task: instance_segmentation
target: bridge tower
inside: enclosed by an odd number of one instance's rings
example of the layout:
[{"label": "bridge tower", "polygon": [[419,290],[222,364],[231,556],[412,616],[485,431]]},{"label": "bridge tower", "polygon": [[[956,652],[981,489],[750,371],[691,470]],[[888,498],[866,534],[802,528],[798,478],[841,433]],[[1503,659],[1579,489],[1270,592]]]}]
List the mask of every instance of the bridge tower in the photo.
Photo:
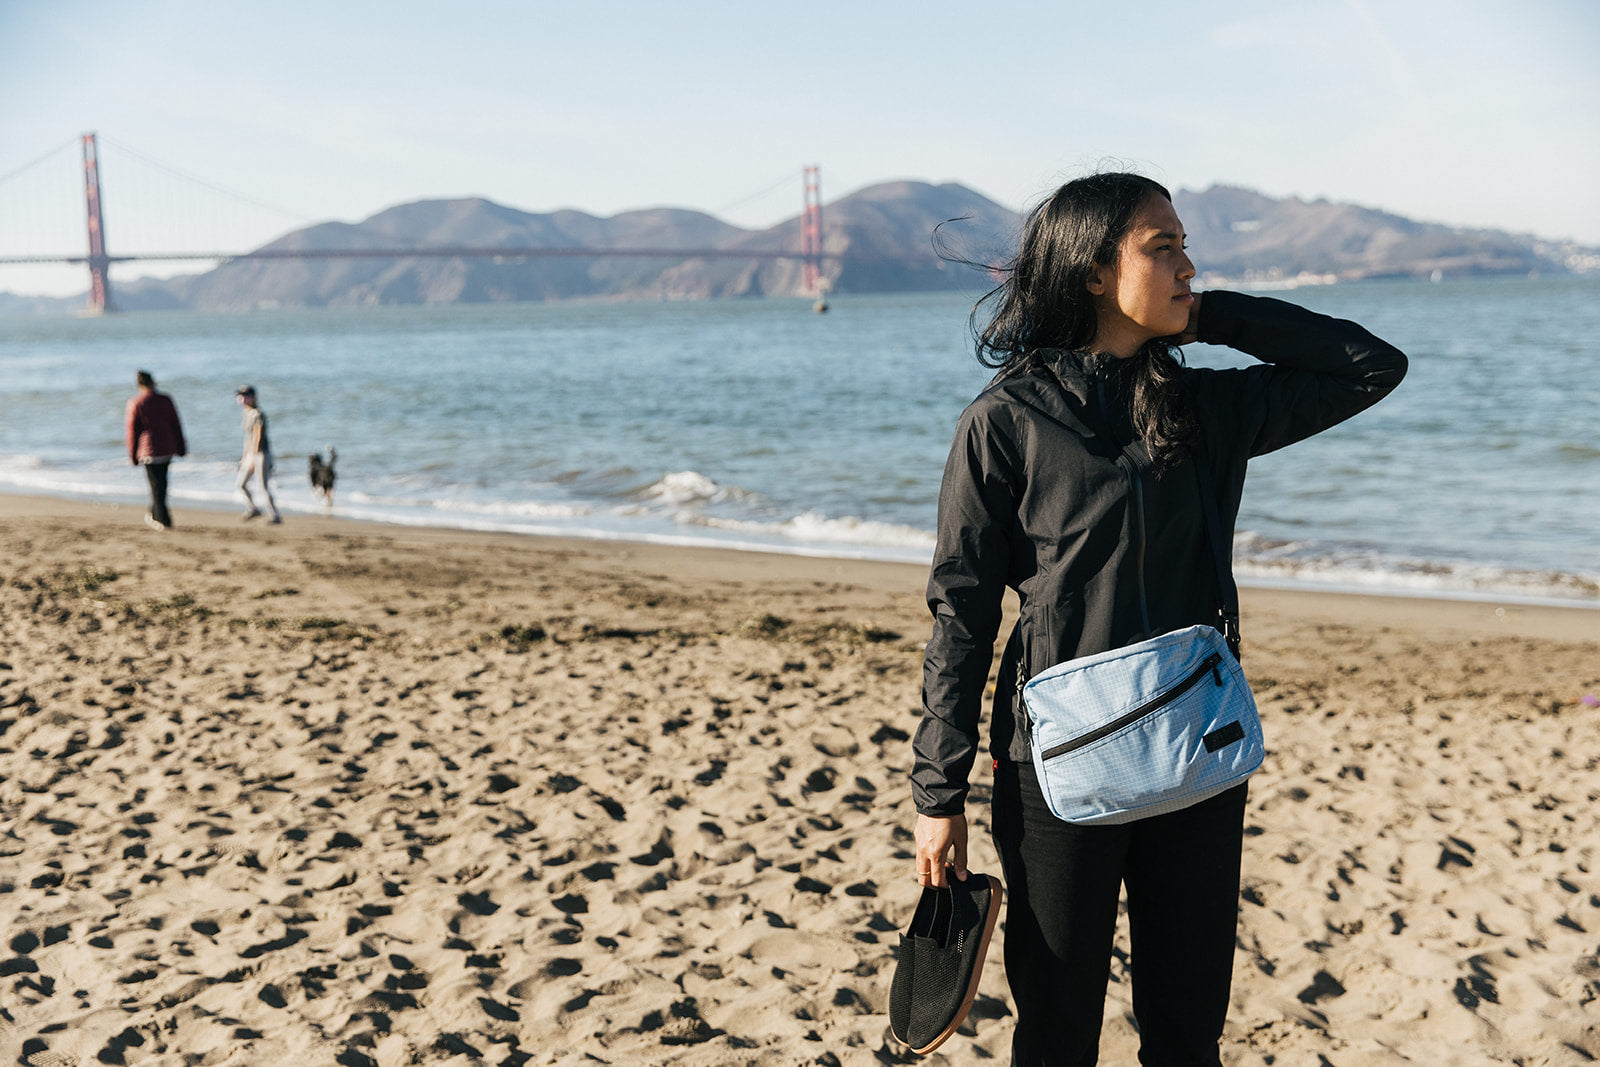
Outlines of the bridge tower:
[{"label": "bridge tower", "polygon": [[803,167],[804,206],[801,223],[802,285],[805,292],[820,295],[818,289],[822,250],[822,206],[820,194],[820,167],[814,165]]},{"label": "bridge tower", "polygon": [[108,274],[109,258],[106,253],[96,134],[91,132],[82,135],[87,211],[88,249],[88,262],[90,281],[88,311],[93,314],[103,314],[113,310]]}]

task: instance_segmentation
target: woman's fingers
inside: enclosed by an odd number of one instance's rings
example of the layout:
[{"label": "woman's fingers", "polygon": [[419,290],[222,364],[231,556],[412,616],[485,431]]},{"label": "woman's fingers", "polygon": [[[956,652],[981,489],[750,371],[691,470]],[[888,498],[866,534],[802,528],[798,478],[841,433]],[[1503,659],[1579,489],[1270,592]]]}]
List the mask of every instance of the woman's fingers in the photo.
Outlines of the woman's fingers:
[{"label": "woman's fingers", "polygon": [[951,852],[958,877],[964,878],[966,873],[967,834],[965,816],[941,817],[918,815],[914,833],[916,843],[915,858],[918,885],[943,887],[948,885],[948,866]]},{"label": "woman's fingers", "polygon": [[937,880],[942,873],[944,852],[950,847],[947,838],[936,836],[926,840],[919,840],[915,858],[917,883],[923,886],[944,884]]},{"label": "woman's fingers", "polygon": [[956,877],[963,881],[967,878],[969,873],[967,865],[967,845],[964,833],[959,840],[953,841],[954,848],[953,867]]}]

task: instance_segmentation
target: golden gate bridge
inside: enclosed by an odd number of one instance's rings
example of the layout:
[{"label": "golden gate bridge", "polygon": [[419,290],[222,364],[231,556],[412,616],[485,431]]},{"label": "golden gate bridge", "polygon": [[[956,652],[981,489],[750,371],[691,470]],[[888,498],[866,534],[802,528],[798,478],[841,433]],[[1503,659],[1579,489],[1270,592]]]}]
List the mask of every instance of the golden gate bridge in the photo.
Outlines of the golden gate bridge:
[{"label": "golden gate bridge", "polygon": [[[87,313],[102,314],[115,310],[109,272],[112,264],[171,261],[232,263],[240,261],[436,258],[492,258],[500,260],[551,258],[641,257],[682,259],[715,258],[801,261],[803,291],[820,296],[822,261],[855,258],[824,252],[822,238],[822,208],[819,166],[807,166],[802,169],[803,202],[799,249],[645,247],[454,246],[311,249],[258,248],[250,251],[150,251],[112,254],[108,247],[101,181],[99,139],[94,132],[81,135],[87,250],[81,254],[28,253],[0,255],[0,266],[63,264],[86,266],[89,276]],[[0,178],[0,187],[62,150],[66,145]],[[212,189],[265,207],[258,202],[212,185]],[[177,173],[156,163],[157,168]]]}]

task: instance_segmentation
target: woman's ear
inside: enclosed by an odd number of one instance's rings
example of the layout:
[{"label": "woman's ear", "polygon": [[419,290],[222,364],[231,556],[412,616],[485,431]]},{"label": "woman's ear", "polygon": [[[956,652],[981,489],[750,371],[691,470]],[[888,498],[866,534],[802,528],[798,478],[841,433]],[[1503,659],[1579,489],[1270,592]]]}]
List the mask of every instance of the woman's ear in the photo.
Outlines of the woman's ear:
[{"label": "woman's ear", "polygon": [[1107,292],[1108,283],[1107,274],[1109,269],[1103,266],[1096,265],[1085,282],[1085,288],[1091,295],[1100,296]]}]

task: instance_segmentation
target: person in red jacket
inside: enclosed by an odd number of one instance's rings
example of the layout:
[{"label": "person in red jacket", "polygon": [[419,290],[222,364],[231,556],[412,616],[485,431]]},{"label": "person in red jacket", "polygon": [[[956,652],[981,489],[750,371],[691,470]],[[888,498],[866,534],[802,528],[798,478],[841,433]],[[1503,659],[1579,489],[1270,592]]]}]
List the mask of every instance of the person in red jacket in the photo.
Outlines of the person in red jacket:
[{"label": "person in red jacket", "polygon": [[151,498],[151,507],[144,520],[155,530],[165,530],[173,524],[167,505],[168,469],[172,458],[186,455],[186,444],[176,406],[170,397],[156,390],[154,379],[148,371],[139,370],[136,377],[139,392],[128,402],[125,422],[127,447],[131,463],[145,467]]}]

